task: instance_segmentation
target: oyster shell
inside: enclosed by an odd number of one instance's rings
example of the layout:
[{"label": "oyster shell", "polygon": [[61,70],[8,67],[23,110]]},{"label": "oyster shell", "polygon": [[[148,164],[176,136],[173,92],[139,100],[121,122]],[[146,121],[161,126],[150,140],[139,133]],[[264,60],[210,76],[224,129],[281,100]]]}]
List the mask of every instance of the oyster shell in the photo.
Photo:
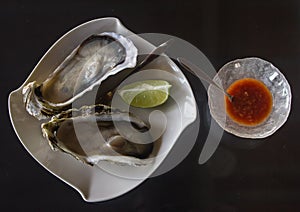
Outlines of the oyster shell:
[{"label": "oyster shell", "polygon": [[[148,127],[144,122],[130,114],[122,112],[118,110],[114,110],[107,106],[99,104],[94,106],[84,106],[79,109],[71,109],[53,117],[49,122],[45,123],[41,126],[44,137],[48,140],[49,144],[53,150],[60,150],[73,156],[77,159],[91,165],[97,164],[100,161],[106,161],[137,166],[144,165],[151,163],[154,159],[149,157],[153,149],[153,142],[145,142],[151,138],[144,138],[150,134],[142,133],[135,134],[136,130],[139,132],[144,132],[148,131]],[[115,124],[117,123],[118,129]]]},{"label": "oyster shell", "polygon": [[40,84],[34,81],[27,84],[23,89],[23,99],[27,111],[32,115],[38,119],[43,119],[59,113],[64,110],[69,109],[74,101],[79,98],[87,92],[93,89],[94,86],[98,85],[109,76],[115,74],[124,69],[136,66],[137,50],[132,41],[119,34],[112,32],[106,32],[98,35],[92,35],[84,41],[76,48],[72,52],[56,69],[45,81]]}]

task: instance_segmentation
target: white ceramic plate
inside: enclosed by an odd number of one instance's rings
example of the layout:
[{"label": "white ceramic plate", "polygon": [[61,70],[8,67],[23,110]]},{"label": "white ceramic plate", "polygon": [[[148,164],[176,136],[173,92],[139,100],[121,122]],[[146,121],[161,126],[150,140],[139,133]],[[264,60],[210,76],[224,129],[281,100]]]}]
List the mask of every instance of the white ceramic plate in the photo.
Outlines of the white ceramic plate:
[{"label": "white ceramic plate", "polygon": [[168,58],[160,58],[151,64],[148,68],[157,68],[165,70],[150,74],[146,72],[138,78],[139,80],[156,78],[166,79],[173,85],[171,90],[173,97],[177,101],[170,100],[164,105],[156,109],[160,110],[166,115],[168,124],[165,133],[163,134],[160,146],[156,148],[158,156],[155,160],[154,164],[143,167],[136,167],[120,166],[107,163],[102,163],[98,166],[91,167],[76,160],[72,157],[59,151],[52,151],[47,142],[42,135],[40,127],[41,123],[46,121],[38,121],[27,113],[22,101],[22,90],[23,86],[32,81],[42,82],[71,51],[86,38],[91,35],[107,31],[112,31],[130,37],[140,52],[144,51],[148,52],[155,47],[148,42],[137,36],[122,25],[118,19],[114,18],[101,18],[83,24],[73,29],[67,33],[54,44],[42,58],[30,75],[21,87],[11,93],[9,97],[9,110],[12,124],[21,142],[27,150],[44,168],[63,181],[77,190],[85,201],[91,202],[107,200],[123,194],[131,190],[141,183],[155,171],[165,158],[177,140],[180,135],[187,126],[195,121],[197,113],[195,100],[190,85],[178,67]]}]

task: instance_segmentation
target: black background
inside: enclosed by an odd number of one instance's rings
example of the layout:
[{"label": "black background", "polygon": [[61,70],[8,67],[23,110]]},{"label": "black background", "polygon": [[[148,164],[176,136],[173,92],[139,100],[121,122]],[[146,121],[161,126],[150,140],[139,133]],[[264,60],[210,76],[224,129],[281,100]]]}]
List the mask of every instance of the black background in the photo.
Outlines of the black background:
[{"label": "black background", "polygon": [[[33,211],[84,211],[232,211],[300,211],[300,145],[297,131],[300,125],[299,109],[300,59],[300,1],[280,0],[271,1],[255,0],[243,1],[239,0],[179,1],[115,1],[111,0],[101,1],[32,1],[3,1],[0,6],[1,40],[0,62],[1,72],[1,124],[1,141],[0,180],[2,192],[0,208],[12,210]],[[250,56],[257,56],[270,61],[282,71],[289,81],[293,92],[292,110],[287,123],[271,137],[259,141],[259,145],[254,148],[250,141],[225,133],[218,149],[211,159],[203,166],[197,163],[206,133],[201,134],[191,153],[181,164],[171,171],[161,176],[149,179],[130,192],[113,200],[97,203],[85,203],[76,191],[49,173],[36,162],[23,147],[13,130],[9,120],[7,105],[8,94],[22,84],[39,60],[53,43],[69,30],[80,24],[93,19],[108,16],[118,17],[131,31],[138,33],[156,32],[174,35],[191,43],[201,50],[210,60],[217,70],[229,60]],[[199,104],[206,96],[199,84],[192,76],[187,75]],[[206,130],[202,123],[201,129]]]}]

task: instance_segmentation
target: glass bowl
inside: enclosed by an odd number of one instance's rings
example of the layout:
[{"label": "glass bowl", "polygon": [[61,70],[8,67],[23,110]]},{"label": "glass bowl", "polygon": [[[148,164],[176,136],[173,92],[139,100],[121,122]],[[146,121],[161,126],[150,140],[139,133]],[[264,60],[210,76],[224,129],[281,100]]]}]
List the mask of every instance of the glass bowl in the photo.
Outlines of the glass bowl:
[{"label": "glass bowl", "polygon": [[213,79],[218,84],[226,90],[231,84],[237,80],[245,78],[253,78],[263,82],[271,92],[273,99],[272,111],[268,118],[261,124],[253,126],[244,126],[235,122],[228,116],[226,112],[224,94],[214,86],[210,85],[208,89],[208,102],[211,114],[218,124],[226,131],[240,137],[247,138],[264,138],[271,135],[281,127],[286,121],[290,112],[291,106],[291,98],[292,96],[290,86],[283,74],[273,65],[269,62],[259,58],[251,57],[252,58],[237,59],[226,64],[221,68]]}]

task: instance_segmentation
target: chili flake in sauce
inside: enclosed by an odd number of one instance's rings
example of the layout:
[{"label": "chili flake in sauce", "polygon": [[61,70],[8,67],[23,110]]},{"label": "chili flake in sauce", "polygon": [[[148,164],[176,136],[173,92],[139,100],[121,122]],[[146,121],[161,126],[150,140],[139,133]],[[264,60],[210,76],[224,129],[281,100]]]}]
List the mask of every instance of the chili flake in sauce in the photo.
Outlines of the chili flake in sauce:
[{"label": "chili flake in sauce", "polygon": [[265,85],[265,84],[258,80],[250,78],[245,78],[235,81],[233,84],[232,83],[226,91],[234,97],[231,103],[227,96],[226,98],[226,111],[228,115],[232,118],[232,120],[240,124],[250,126],[254,126],[259,124],[263,122],[267,119],[270,114],[272,110],[273,101],[271,92],[269,90]]}]

